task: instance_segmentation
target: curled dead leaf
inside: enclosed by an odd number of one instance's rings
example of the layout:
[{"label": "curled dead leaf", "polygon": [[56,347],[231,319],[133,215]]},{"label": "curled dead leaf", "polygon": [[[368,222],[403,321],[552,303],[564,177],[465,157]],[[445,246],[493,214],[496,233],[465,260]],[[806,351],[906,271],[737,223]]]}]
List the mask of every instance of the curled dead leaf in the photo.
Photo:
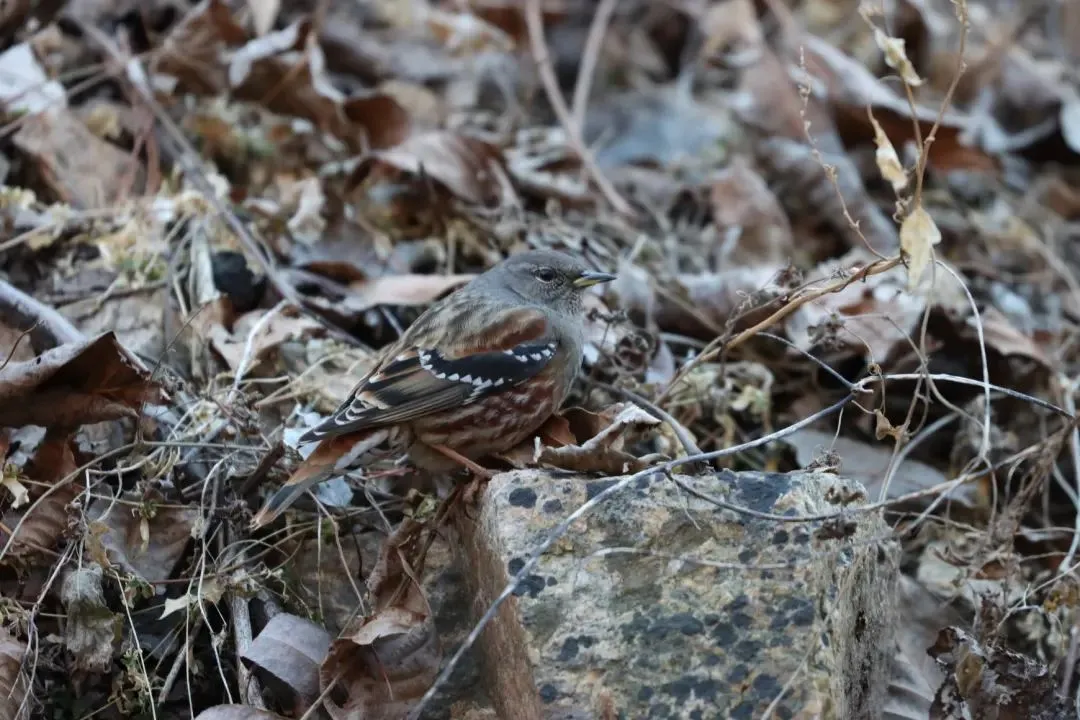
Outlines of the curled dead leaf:
[{"label": "curled dead leaf", "polygon": [[904,82],[913,87],[921,86],[923,81],[918,75],[907,56],[905,45],[905,40],[889,36],[876,27],[874,33],[875,42],[884,54],[886,63],[899,73]]},{"label": "curled dead leaf", "polygon": [[638,458],[625,451],[624,447],[633,431],[658,425],[662,422],[634,404],[619,404],[617,413],[608,425],[580,445],[566,445],[557,448],[545,447],[539,453],[539,462],[557,468],[579,472],[601,472],[612,476],[637,471],[652,464],[656,457]]},{"label": "curled dead leaf", "polygon": [[911,211],[901,224],[900,235],[901,248],[908,257],[908,288],[913,291],[919,284],[925,271],[933,260],[933,247],[940,243],[942,238],[940,231],[930,215],[919,202]]},{"label": "curled dead leaf", "polygon": [[[944,671],[945,677],[934,697],[929,716],[932,720],[959,720],[970,717],[986,717],[988,713],[1007,718],[1068,718],[1074,715],[1071,701],[1057,693],[1055,674],[1045,664],[1020,653],[992,643],[983,644],[975,637],[959,627],[951,626],[940,631],[935,642],[927,651]],[[1008,714],[1000,711],[1008,707]]]},{"label": "curled dead leaf", "polygon": [[325,629],[306,619],[287,613],[279,613],[272,618],[242,654],[243,659],[259,667],[287,685],[302,698],[305,704],[310,704],[319,694],[319,667],[327,655],[332,639]]},{"label": "curled dead leaf", "polygon": [[31,361],[22,363],[9,363],[0,370],[0,425],[19,427],[26,425],[75,428],[87,424],[135,416],[143,403],[158,401],[160,390],[152,381],[150,373],[139,359],[124,348],[111,331],[94,338],[66,344],[48,351]]},{"label": "curled dead leaf", "polygon": [[875,155],[876,162],[882,177],[892,185],[894,192],[899,193],[907,187],[908,177],[903,165],[896,151],[888,137],[871,112],[870,121],[874,129],[874,141],[877,148]]},{"label": "curled dead leaf", "polygon": [[105,601],[102,585],[102,567],[96,564],[87,564],[68,573],[62,585],[61,596],[67,617],[64,638],[68,651],[72,653],[76,669],[87,672],[105,672],[112,664],[114,643],[119,639],[122,626],[122,618],[111,611]]}]

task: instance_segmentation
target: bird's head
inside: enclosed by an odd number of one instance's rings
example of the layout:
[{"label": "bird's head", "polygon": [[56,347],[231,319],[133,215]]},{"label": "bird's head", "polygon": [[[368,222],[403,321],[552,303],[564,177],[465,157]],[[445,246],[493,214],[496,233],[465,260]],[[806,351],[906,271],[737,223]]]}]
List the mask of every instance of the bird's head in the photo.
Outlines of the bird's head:
[{"label": "bird's head", "polygon": [[583,307],[582,296],[586,288],[616,279],[614,275],[592,270],[582,261],[569,255],[553,251],[530,251],[511,256],[485,273],[484,279],[510,291],[529,302],[567,314],[579,313]]}]

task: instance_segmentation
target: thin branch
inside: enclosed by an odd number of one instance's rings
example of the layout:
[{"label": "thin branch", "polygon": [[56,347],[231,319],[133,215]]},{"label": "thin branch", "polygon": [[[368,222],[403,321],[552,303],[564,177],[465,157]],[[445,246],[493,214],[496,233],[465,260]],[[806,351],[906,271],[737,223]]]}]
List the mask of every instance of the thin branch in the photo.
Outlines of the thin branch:
[{"label": "thin branch", "polygon": [[618,0],[601,0],[597,8],[587,37],[581,62],[576,80],[572,103],[571,124],[579,134],[583,134],[588,102],[592,81],[606,30]]},{"label": "thin branch", "polygon": [[531,49],[543,86],[554,111],[567,135],[568,142],[579,158],[586,171],[607,200],[620,214],[631,216],[635,214],[632,208],[602,173],[591,152],[585,144],[580,132],[575,126],[558,85],[558,81],[551,64],[550,55],[544,35],[543,20],[539,0],[526,0],[525,13]]}]

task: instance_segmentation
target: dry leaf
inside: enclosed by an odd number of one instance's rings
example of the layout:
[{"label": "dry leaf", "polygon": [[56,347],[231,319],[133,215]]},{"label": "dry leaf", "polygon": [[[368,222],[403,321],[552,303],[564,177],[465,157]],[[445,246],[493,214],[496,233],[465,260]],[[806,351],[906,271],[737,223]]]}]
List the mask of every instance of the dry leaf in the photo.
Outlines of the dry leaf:
[{"label": "dry leaf", "polygon": [[27,648],[25,643],[12,637],[7,629],[0,629],[0,717],[4,720],[27,720],[30,716],[31,704],[26,704],[29,681],[27,673],[22,667]]},{"label": "dry leaf", "polygon": [[[873,140],[874,130],[867,118],[868,105],[888,137],[898,146],[915,140],[911,108],[906,98],[902,98],[860,63],[832,45],[812,35],[803,35],[806,64],[809,72],[824,85],[828,98],[834,109],[837,129],[847,145]],[[939,115],[937,107],[929,108],[916,105],[915,116],[923,138],[940,119],[928,156],[928,166],[941,171],[957,169],[992,173],[998,169],[998,162],[981,148],[970,146],[964,138],[972,123],[970,118],[954,111],[947,111]]]},{"label": "dry leaf", "polygon": [[776,197],[762,178],[749,164],[743,156],[738,156],[714,178],[710,190],[710,202],[714,222],[720,233],[722,251],[716,259],[721,267],[767,266],[778,269],[788,262],[794,250],[794,242],[789,221]]},{"label": "dry leaf", "polygon": [[305,704],[309,704],[319,695],[319,668],[326,656],[333,638],[323,628],[308,620],[286,613],[279,613],[272,618],[242,654],[244,659],[271,674],[294,690],[303,700]]},{"label": "dry leaf", "polygon": [[874,32],[875,41],[884,54],[886,63],[900,74],[905,83],[913,87],[921,86],[923,81],[918,75],[907,56],[904,39],[892,38],[879,29],[875,27]]},{"label": "dry leaf", "polygon": [[246,353],[249,340],[251,341],[251,352],[245,372],[249,374],[253,368],[286,341],[308,339],[322,335],[325,331],[322,325],[307,315],[292,308],[286,308],[277,313],[267,309],[259,309],[246,313],[236,320],[231,332],[218,322],[209,328],[209,337],[212,347],[225,361],[231,371],[238,371]]},{"label": "dry leaf", "polygon": [[10,538],[9,531],[16,531],[16,536],[7,555],[11,557],[24,557],[37,555],[43,552],[54,552],[60,544],[69,522],[68,506],[82,491],[82,485],[70,481],[58,488],[52,487],[70,476],[76,468],[70,439],[66,429],[49,428],[26,468],[27,475],[36,481],[34,488],[47,487],[50,491],[47,497],[37,499],[23,510],[7,510],[0,521],[0,547],[6,545]]},{"label": "dry leaf", "polygon": [[354,297],[349,301],[365,309],[380,305],[421,306],[429,304],[470,281],[475,276],[466,274],[446,275],[395,274],[382,276],[350,284],[350,289],[354,291]]},{"label": "dry leaf", "polygon": [[540,451],[539,462],[557,468],[579,472],[601,472],[611,475],[618,475],[637,471],[651,464],[656,458],[637,458],[623,450],[631,431],[659,425],[661,421],[635,405],[629,404],[619,404],[617,414],[608,426],[580,445],[568,445],[556,448],[545,447]]},{"label": "dry leaf", "polygon": [[206,604],[218,604],[224,595],[224,588],[217,578],[212,576],[205,578],[198,583],[192,591],[178,597],[164,599],[160,619],[182,611],[186,612],[190,608],[198,612],[200,607]]},{"label": "dry leaf", "polygon": [[875,134],[874,140],[877,147],[875,157],[878,168],[884,178],[892,185],[894,192],[899,193],[907,187],[908,177],[903,165],[896,151],[888,137],[871,113],[870,118]]},{"label": "dry leaf", "polygon": [[0,483],[12,495],[11,509],[17,509],[29,501],[29,493],[25,485],[23,485],[19,478],[18,469],[13,466],[5,466],[0,477]]},{"label": "dry leaf", "polygon": [[951,626],[940,631],[935,642],[927,651],[944,672],[945,678],[936,693],[928,715],[931,720],[961,720],[965,718],[997,717],[1001,720],[1028,720],[1034,718],[1045,718],[1049,720],[1065,720],[1074,716],[1073,702],[1058,694],[1056,674],[1039,661],[991,641],[984,645],[978,639],[959,627]]},{"label": "dry leaf", "polygon": [[425,12],[425,22],[429,30],[439,43],[453,55],[469,55],[485,52],[512,52],[515,46],[514,39],[502,30],[470,12],[446,12],[433,7]]},{"label": "dry leaf", "polygon": [[46,352],[31,362],[8,364],[0,370],[0,425],[19,427],[26,425],[75,428],[82,425],[135,416],[143,404],[157,401],[161,394],[142,362],[123,347],[111,331],[95,338],[67,344]]},{"label": "dry leaf", "polygon": [[195,720],[289,720],[284,716],[280,715],[248,705],[232,704],[227,704],[209,707],[195,716]]},{"label": "dry leaf", "polygon": [[933,260],[933,247],[941,242],[942,236],[932,218],[920,204],[916,204],[901,225],[900,234],[901,247],[908,259],[908,288],[913,291],[919,284],[924,273]]},{"label": "dry leaf", "polygon": [[394,145],[408,136],[409,120],[403,108],[390,96],[378,93],[360,94],[348,98],[333,86],[325,71],[325,58],[307,19],[285,28],[252,40],[234,19],[223,0],[205,0],[171,30],[153,68],[155,73],[175,77],[185,91],[215,96],[228,92],[237,98],[263,104],[269,110],[283,115],[307,118],[319,128],[334,135],[357,151]]},{"label": "dry leaf", "polygon": [[38,172],[62,201],[78,209],[97,209],[117,202],[126,188],[130,171],[130,158],[120,149],[95,135],[77,118],[65,108],[55,108],[34,116],[21,124],[13,139],[15,146],[36,162]]},{"label": "dry leaf", "polygon": [[481,140],[450,131],[434,131],[413,135],[394,147],[373,153],[370,159],[358,166],[352,180],[357,183],[361,182],[378,166],[417,175],[421,173],[441,183],[452,193],[466,201],[483,204],[497,199],[500,189],[496,166],[502,165],[502,156],[497,148]]},{"label": "dry leaf", "polygon": [[[126,503],[114,503],[110,500],[95,500],[87,511],[87,519],[99,529],[98,539],[110,563],[148,583],[159,583],[170,578],[174,568],[192,538],[192,531],[200,516],[199,509],[148,502],[152,499],[129,493],[122,496]],[[154,515],[148,518],[139,510],[143,507],[152,508]],[[159,592],[164,592],[166,588],[162,585],[157,588]]]},{"label": "dry leaf", "polygon": [[61,591],[61,597],[67,617],[64,636],[66,648],[73,654],[75,666],[78,670],[91,673],[106,672],[112,665],[114,644],[121,636],[122,618],[110,610],[106,603],[102,587],[102,568],[95,564],[88,564],[70,572],[64,580]]}]

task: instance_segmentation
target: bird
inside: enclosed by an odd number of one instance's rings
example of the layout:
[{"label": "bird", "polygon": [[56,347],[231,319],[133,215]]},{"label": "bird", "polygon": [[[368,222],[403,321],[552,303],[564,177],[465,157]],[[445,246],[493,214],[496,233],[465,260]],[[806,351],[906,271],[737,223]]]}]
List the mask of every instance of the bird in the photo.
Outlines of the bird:
[{"label": "bird", "polygon": [[[424,471],[443,472],[464,466],[477,475],[491,475],[475,461],[510,450],[536,432],[560,407],[570,391],[582,363],[585,340],[585,311],[583,299],[587,288],[616,279],[614,274],[596,271],[574,256],[551,250],[533,250],[511,255],[455,292],[430,306],[399,338],[380,352],[375,362],[333,414],[301,436],[297,444],[320,443],[313,456],[330,443],[347,439],[351,446],[348,462],[385,440],[406,451],[409,461]],[[309,488],[329,478],[326,474],[297,472],[267,501],[251,523],[257,527],[269,523]],[[342,469],[340,460],[332,468]]]}]

